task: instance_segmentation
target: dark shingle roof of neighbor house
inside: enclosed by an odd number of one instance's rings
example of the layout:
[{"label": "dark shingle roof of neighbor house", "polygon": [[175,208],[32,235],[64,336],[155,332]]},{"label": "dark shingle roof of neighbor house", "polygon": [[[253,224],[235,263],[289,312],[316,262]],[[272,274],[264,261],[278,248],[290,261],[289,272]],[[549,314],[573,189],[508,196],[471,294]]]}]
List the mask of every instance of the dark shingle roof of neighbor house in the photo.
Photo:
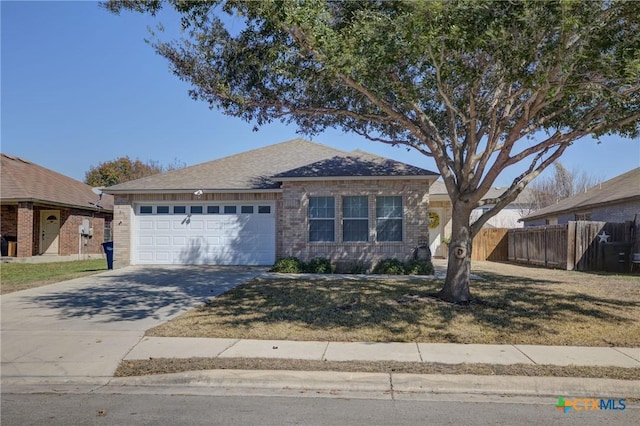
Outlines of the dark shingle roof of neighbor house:
[{"label": "dark shingle roof of neighbor house", "polygon": [[[188,167],[112,186],[106,190],[112,193],[171,191],[217,190],[226,191],[266,190],[279,188],[278,179],[273,176],[284,174],[289,171],[303,169],[307,166],[331,159],[355,157],[367,158],[370,164],[377,167],[371,169],[371,173],[380,171],[380,165],[385,159],[357,151],[351,153],[301,139],[294,139]],[[374,176],[363,174],[354,175],[354,170],[362,174],[362,168],[340,169],[345,173],[350,173],[354,176]],[[409,165],[402,165],[409,170],[423,170]],[[399,170],[402,163],[393,162]],[[424,173],[433,174],[424,169]],[[362,161],[357,163],[363,165]]]},{"label": "dark shingle roof of neighbor house", "polygon": [[[431,184],[429,192],[431,197],[436,199],[441,198],[450,199],[444,182],[439,180]],[[529,198],[532,195],[526,187],[510,205],[526,205],[530,203]],[[484,195],[483,200],[494,198],[496,198],[503,194],[507,187],[493,187]]]},{"label": "dark shingle roof of neighbor house", "polygon": [[522,220],[531,220],[559,214],[585,210],[599,205],[620,203],[625,201],[640,200],[640,167],[638,167],[604,182],[589,189],[585,192],[564,199],[555,204],[536,211],[526,217]]},{"label": "dark shingle roof of neighbor house", "polygon": [[98,202],[98,196],[92,190],[91,186],[23,159],[5,154],[0,154],[1,161],[0,198],[1,202],[14,202],[25,201],[46,203],[92,210],[100,210],[113,211],[113,195],[103,194],[99,204],[101,209],[89,204]]}]

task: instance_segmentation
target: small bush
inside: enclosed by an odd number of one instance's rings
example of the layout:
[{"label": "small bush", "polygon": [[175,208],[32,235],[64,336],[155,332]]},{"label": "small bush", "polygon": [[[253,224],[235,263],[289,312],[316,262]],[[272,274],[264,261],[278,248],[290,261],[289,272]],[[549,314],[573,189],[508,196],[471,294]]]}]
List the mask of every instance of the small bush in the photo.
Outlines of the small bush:
[{"label": "small bush", "polygon": [[270,272],[291,273],[300,273],[304,272],[304,263],[299,259],[295,257],[286,257],[278,260],[270,270]]},{"label": "small bush", "polygon": [[388,258],[382,260],[375,266],[373,270],[373,274],[403,275],[405,274],[405,266],[403,262],[397,259]]},{"label": "small bush", "polygon": [[348,265],[347,272],[345,273],[350,274],[366,274],[368,269],[366,264],[364,262],[360,261],[354,261]]},{"label": "small bush", "polygon": [[433,265],[430,261],[422,260],[410,260],[406,266],[406,271],[405,269],[406,274],[411,275],[434,275],[434,269]]},{"label": "small bush", "polygon": [[304,269],[306,273],[325,274],[331,274],[333,271],[332,265],[329,259],[319,257],[313,259],[306,264]]}]

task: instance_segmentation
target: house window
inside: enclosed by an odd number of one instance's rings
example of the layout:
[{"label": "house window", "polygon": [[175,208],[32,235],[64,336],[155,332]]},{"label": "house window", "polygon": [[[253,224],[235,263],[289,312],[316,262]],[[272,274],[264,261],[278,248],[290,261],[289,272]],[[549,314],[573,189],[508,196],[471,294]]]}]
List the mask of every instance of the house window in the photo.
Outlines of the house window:
[{"label": "house window", "polygon": [[590,221],[591,219],[591,213],[589,212],[585,212],[587,213],[579,213],[575,214],[575,220],[578,221]]},{"label": "house window", "polygon": [[185,214],[186,212],[186,206],[174,206],[173,211],[174,214]]},{"label": "house window", "polygon": [[402,224],[403,218],[402,196],[378,196],[376,199],[376,237],[377,241],[402,241]]},{"label": "house window", "polygon": [[343,241],[347,242],[352,241],[368,241],[369,228],[368,211],[368,196],[346,196],[342,198],[343,228]]},{"label": "house window", "polygon": [[159,214],[169,214],[169,206],[157,206],[156,209],[156,213]]},{"label": "house window", "polygon": [[140,206],[140,214],[152,214],[153,210],[152,206]]},{"label": "house window", "polygon": [[110,241],[112,240],[111,231],[111,221],[109,220],[105,220],[104,223],[104,241]]},{"label": "house window", "polygon": [[334,197],[309,197],[309,241],[313,242],[328,241],[330,242],[335,241],[335,201]]},{"label": "house window", "polygon": [[241,206],[241,213],[244,214],[253,214],[254,210],[254,207],[252,206]]},{"label": "house window", "polygon": [[203,206],[190,206],[190,213],[193,214],[203,214]]},{"label": "house window", "polygon": [[220,212],[220,206],[207,206],[207,213],[210,214],[219,214]]}]

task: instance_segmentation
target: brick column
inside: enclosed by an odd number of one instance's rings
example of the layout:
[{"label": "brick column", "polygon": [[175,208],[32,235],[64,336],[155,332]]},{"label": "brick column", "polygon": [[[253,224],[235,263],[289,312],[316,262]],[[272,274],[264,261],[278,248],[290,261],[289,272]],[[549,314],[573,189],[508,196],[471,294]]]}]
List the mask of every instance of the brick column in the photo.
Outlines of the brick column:
[{"label": "brick column", "polygon": [[17,233],[17,257],[30,257],[33,255],[34,223],[34,217],[33,204],[30,202],[21,202],[18,204]]}]

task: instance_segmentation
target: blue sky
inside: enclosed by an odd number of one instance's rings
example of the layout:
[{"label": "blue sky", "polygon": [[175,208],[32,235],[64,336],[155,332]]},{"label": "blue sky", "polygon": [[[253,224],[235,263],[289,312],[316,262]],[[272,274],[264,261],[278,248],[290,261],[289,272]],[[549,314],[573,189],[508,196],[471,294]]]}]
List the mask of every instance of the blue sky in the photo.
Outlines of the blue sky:
[{"label": "blue sky", "polygon": [[[110,14],[93,2],[23,2],[1,1],[1,149],[3,153],[19,156],[81,181],[90,166],[126,155],[167,165],[175,160],[191,165],[297,137],[296,129],[277,123],[252,132],[253,125],[208,109],[208,105],[191,100],[187,93],[189,87],[170,72],[168,64],[143,40],[149,37],[147,27],[155,27],[157,21],[148,16],[124,12],[120,17]],[[598,144],[588,139],[579,141],[567,150],[561,161],[570,169],[584,170],[605,180],[640,165],[640,141],[611,137]],[[360,149],[436,171],[433,161],[419,153],[391,147],[337,131],[330,131],[311,139],[344,150]],[[522,170],[521,166],[507,169],[495,184],[506,186]],[[177,15],[162,14],[159,19],[170,30],[176,23]]]}]

